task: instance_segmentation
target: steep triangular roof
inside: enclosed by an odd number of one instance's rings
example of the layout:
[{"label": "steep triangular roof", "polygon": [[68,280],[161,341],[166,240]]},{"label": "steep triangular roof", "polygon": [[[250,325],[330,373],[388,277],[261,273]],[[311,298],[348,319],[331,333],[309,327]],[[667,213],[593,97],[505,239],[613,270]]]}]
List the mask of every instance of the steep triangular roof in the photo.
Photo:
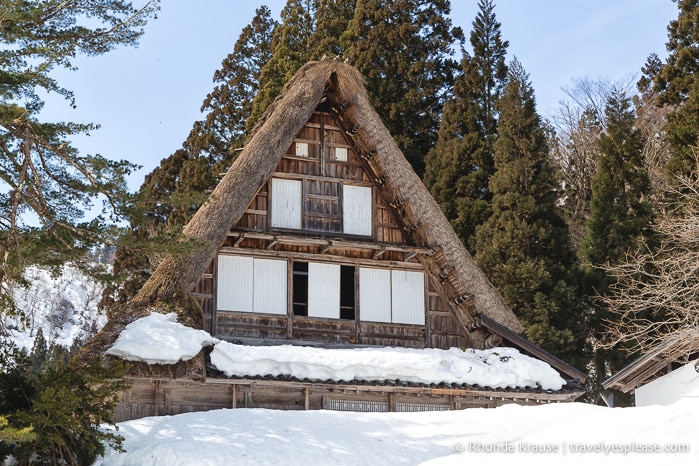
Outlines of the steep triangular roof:
[{"label": "steep triangular roof", "polygon": [[[370,103],[360,73],[350,65],[330,60],[309,63],[299,70],[285,88],[281,96],[270,106],[256,126],[242,152],[212,194],[212,198],[222,202],[206,202],[184,229],[185,235],[219,244],[224,240],[228,228],[239,220],[261,184],[267,182],[279,161],[318,105],[326,100],[364,161],[365,167],[380,183],[380,193],[398,216],[412,244],[432,250],[434,254],[421,256],[420,261],[438,279],[459,323],[468,329],[479,326],[479,315],[483,314],[519,334],[523,329],[521,323],[505,303],[500,294],[477,266],[456,235],[435,201],[414,172]],[[203,270],[192,270],[190,280],[194,284]]]},{"label": "steep triangular roof", "polygon": [[[369,101],[360,73],[350,65],[331,60],[306,63],[289,82],[280,96],[266,111],[251,134],[243,150],[207,200],[183,229],[184,236],[203,246],[179,256],[167,256],[135,297],[114,315],[103,329],[81,349],[78,359],[83,360],[108,349],[128,323],[155,310],[162,312],[177,311],[179,322],[195,328],[203,328],[203,314],[190,295],[225,240],[231,227],[239,221],[261,185],[268,182],[278,163],[320,103],[325,103],[342,126],[360,157],[365,170],[375,179],[379,193],[391,208],[409,242],[429,252],[415,256],[434,280],[460,329],[476,347],[498,346],[503,340],[539,358],[544,352],[520,336],[523,327],[500,294],[475,263],[458,238],[437,204],[405,158]],[[586,375],[546,352],[544,359],[562,373],[582,382]],[[203,359],[176,367],[170,373],[203,378]],[[151,367],[142,367],[141,372],[149,373]]]}]

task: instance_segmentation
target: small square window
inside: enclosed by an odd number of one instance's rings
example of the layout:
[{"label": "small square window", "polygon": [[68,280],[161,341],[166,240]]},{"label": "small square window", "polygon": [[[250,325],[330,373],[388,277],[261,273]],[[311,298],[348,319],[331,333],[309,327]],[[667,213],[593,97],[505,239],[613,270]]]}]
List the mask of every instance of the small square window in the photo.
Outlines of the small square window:
[{"label": "small square window", "polygon": [[343,147],[336,147],[335,150],[335,160],[341,161],[345,161],[345,163],[348,159],[348,152],[347,148]]},{"label": "small square window", "polygon": [[308,157],[309,154],[308,149],[308,143],[298,142],[295,145],[295,155],[297,156]]}]

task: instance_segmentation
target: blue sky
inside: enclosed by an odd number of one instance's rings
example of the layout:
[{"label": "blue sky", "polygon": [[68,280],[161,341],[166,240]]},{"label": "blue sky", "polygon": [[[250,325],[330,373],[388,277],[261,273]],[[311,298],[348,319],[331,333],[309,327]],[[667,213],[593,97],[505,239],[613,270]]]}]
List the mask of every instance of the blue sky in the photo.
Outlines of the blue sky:
[{"label": "blue sky", "polygon": [[[64,86],[75,92],[77,109],[71,109],[67,102],[50,98],[43,113],[47,119],[100,123],[103,127],[89,136],[76,138],[75,144],[83,153],[98,153],[114,159],[127,159],[144,167],[130,178],[130,188],[137,189],[146,174],[181,145],[195,121],[201,118],[199,109],[204,98],[213,88],[212,77],[226,55],[230,52],[243,27],[250,22],[262,1],[235,0],[164,0],[158,19],[149,24],[138,48],[122,48],[99,57],[79,58],[77,71],[58,70],[55,75]],[[541,115],[545,117],[555,110],[559,101],[565,98],[563,90],[576,77],[606,78],[615,82],[638,74],[648,55],[653,52],[666,57],[667,24],[678,16],[676,4],[670,0],[495,0],[495,11],[504,39],[510,41],[509,56],[515,55],[530,75]],[[477,0],[452,0],[452,23],[463,28],[467,37],[477,10]],[[277,20],[286,0],[264,1]]]}]

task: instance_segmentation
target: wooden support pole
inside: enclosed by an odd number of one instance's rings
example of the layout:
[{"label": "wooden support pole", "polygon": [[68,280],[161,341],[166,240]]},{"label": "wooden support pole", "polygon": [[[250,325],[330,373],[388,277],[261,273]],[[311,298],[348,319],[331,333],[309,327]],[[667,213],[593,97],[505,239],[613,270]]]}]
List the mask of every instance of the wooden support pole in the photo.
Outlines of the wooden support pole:
[{"label": "wooden support pole", "polygon": [[310,395],[310,389],[307,387],[305,387],[304,390],[304,408],[306,411],[310,409],[310,399],[309,401]]},{"label": "wooden support pole", "polygon": [[389,392],[388,395],[388,402],[389,412],[396,412],[395,392]]},{"label": "wooden support pole", "polygon": [[232,396],[231,405],[232,409],[236,409],[237,407],[237,386],[236,384],[232,384],[231,387]]},{"label": "wooden support pole", "polygon": [[155,388],[154,405],[154,416],[158,416],[159,414],[159,409],[158,404],[159,406],[159,389],[160,381],[156,380],[154,383]]}]

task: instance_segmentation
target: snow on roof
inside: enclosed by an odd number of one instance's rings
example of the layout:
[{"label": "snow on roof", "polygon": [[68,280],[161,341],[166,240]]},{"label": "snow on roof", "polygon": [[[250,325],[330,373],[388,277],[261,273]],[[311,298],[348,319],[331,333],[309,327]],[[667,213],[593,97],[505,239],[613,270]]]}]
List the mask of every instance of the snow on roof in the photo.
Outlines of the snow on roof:
[{"label": "snow on roof", "polygon": [[565,383],[557,371],[544,362],[522,354],[512,348],[497,348],[482,350],[452,348],[448,350],[375,347],[371,348],[331,349],[285,345],[275,346],[244,346],[221,341],[200,330],[195,330],[178,323],[174,313],[166,315],[154,313],[128,325],[107,353],[132,361],[141,361],[151,364],[171,364],[194,357],[204,346],[215,345],[210,357],[212,365],[228,376],[246,377],[263,376],[288,376],[302,379],[344,381],[360,380],[367,381],[397,380],[428,384],[453,383],[495,388],[541,388],[547,390],[560,390]]},{"label": "snow on roof", "polygon": [[131,361],[138,361],[150,364],[173,364],[181,360],[185,361],[191,359],[201,351],[202,347],[214,344],[220,341],[203,330],[196,330],[176,322],[177,317],[175,313],[163,314],[154,312],[149,316],[139,319],[126,326],[112,347],[107,350],[106,354],[113,355]]},{"label": "snow on roof", "polygon": [[453,383],[502,388],[540,387],[544,389],[559,390],[565,383],[558,373],[547,364],[522,354],[511,348],[499,348],[480,350],[452,348],[448,350],[381,347],[373,348],[329,349],[286,345],[257,347],[238,345],[222,342],[216,345],[211,355],[211,363],[228,376],[290,376],[302,379],[344,381],[358,380],[369,381],[396,380],[428,384]]}]

